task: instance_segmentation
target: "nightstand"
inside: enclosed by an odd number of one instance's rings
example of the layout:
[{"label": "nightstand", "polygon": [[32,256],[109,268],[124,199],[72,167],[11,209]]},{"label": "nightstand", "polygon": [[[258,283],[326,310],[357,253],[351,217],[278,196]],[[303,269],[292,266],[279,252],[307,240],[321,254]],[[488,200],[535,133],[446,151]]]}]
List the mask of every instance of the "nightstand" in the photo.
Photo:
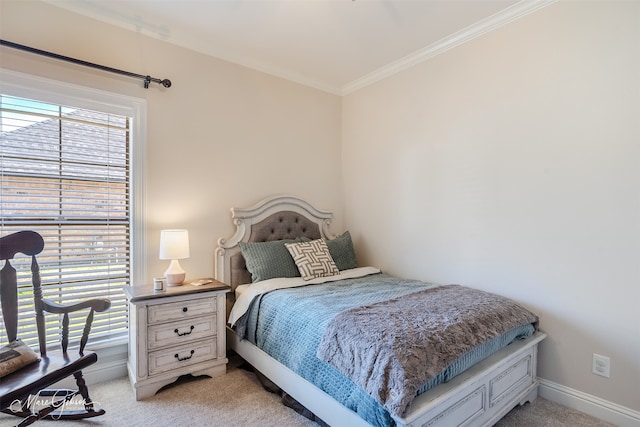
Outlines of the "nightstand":
[{"label": "nightstand", "polygon": [[227,361],[226,354],[225,307],[226,293],[230,290],[229,286],[215,280],[209,284],[198,286],[187,284],[180,286],[167,288],[163,291],[154,291],[153,285],[123,287],[129,303],[129,342],[128,371],[136,400],[141,400],[153,395],[162,387],[173,382],[181,376],[187,374],[217,376],[225,374]]}]

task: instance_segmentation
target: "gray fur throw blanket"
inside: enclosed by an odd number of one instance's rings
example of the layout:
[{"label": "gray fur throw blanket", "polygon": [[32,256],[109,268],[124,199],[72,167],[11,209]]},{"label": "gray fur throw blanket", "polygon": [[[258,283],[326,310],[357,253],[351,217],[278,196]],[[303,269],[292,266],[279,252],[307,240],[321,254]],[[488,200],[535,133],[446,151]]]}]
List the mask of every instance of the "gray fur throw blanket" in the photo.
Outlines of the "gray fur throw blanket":
[{"label": "gray fur throw blanket", "polygon": [[537,330],[538,317],[510,299],[486,292],[458,285],[448,285],[431,288],[388,301],[347,310],[337,315],[328,325],[321,340],[317,356],[348,377],[380,403],[393,415],[402,416],[422,385],[437,375],[460,357],[487,341],[524,324],[533,324]]}]

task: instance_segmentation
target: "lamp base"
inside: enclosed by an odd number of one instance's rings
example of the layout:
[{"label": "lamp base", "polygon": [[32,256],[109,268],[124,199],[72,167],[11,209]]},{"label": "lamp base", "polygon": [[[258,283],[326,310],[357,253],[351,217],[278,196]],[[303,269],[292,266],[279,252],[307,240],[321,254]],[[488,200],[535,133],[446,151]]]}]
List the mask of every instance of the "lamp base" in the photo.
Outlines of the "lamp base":
[{"label": "lamp base", "polygon": [[178,260],[172,260],[170,264],[168,269],[164,272],[167,282],[167,286],[170,287],[181,286],[185,279],[185,272],[180,265]]},{"label": "lamp base", "polygon": [[165,275],[167,282],[167,286],[170,287],[182,286],[183,283],[185,279],[185,273],[180,273],[182,274],[167,274]]}]

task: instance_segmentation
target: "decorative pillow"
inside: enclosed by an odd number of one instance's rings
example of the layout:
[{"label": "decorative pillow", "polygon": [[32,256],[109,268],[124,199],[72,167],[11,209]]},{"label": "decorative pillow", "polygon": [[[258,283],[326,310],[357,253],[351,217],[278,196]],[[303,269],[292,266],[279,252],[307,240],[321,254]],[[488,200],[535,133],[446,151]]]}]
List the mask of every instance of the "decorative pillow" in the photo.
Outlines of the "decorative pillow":
[{"label": "decorative pillow", "polygon": [[288,239],[263,242],[239,242],[240,249],[245,259],[247,270],[252,274],[252,282],[260,281],[278,277],[299,277],[300,273],[284,244],[302,241],[299,239]]},{"label": "decorative pillow", "polygon": [[16,340],[0,348],[0,378],[20,369],[25,366],[39,360],[37,354],[20,340]]},{"label": "decorative pillow", "polygon": [[337,267],[340,271],[357,267],[355,252],[349,231],[345,231],[343,234],[333,239],[326,241],[330,253]]},{"label": "decorative pillow", "polygon": [[319,277],[324,277],[339,274],[339,271],[332,258],[326,243],[323,239],[319,239],[308,242],[292,243],[286,243],[285,245],[292,257],[303,279],[308,280]]}]

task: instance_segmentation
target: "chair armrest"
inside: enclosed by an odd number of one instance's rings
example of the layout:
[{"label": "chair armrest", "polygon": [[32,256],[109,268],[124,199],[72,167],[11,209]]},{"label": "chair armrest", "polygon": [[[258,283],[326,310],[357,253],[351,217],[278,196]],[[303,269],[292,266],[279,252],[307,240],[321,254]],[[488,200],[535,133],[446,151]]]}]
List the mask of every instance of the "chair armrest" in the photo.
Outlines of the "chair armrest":
[{"label": "chair armrest", "polygon": [[92,299],[72,304],[60,304],[44,299],[42,301],[44,310],[50,313],[63,314],[77,311],[88,308],[92,308],[96,312],[102,312],[107,310],[110,308],[111,304],[110,300],[106,299]]},{"label": "chair armrest", "polygon": [[59,304],[43,299],[42,306],[43,310],[55,314],[63,314],[61,337],[61,347],[64,353],[67,353],[69,330],[69,313],[85,309],[90,309],[86,319],[80,343],[79,350],[80,355],[84,355],[84,349],[88,341],[90,331],[93,320],[93,313],[106,311],[110,308],[111,304],[110,300],[106,299],[91,299],[72,304]]}]

